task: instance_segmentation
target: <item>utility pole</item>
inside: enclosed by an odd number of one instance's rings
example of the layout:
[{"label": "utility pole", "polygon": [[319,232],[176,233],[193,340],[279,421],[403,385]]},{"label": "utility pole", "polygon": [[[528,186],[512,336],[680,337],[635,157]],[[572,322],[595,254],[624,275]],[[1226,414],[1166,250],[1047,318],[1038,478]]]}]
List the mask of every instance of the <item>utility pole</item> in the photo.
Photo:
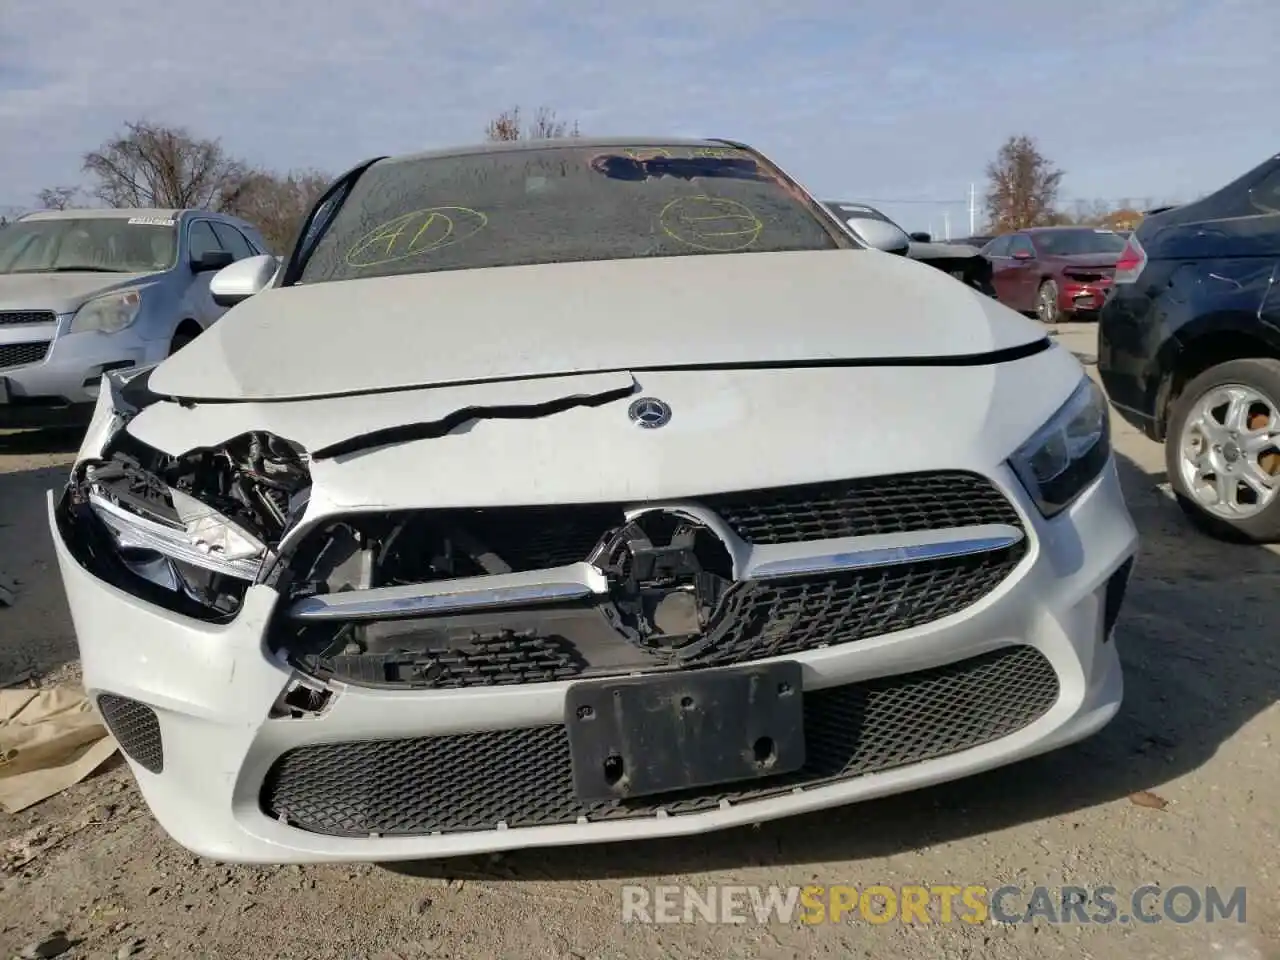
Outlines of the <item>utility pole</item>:
[{"label": "utility pole", "polygon": [[969,211],[969,235],[972,236],[976,235],[976,184],[970,183]]},{"label": "utility pole", "polygon": [[950,230],[950,226],[949,211],[944,210],[943,214],[944,224],[944,239],[948,241],[951,239]]}]

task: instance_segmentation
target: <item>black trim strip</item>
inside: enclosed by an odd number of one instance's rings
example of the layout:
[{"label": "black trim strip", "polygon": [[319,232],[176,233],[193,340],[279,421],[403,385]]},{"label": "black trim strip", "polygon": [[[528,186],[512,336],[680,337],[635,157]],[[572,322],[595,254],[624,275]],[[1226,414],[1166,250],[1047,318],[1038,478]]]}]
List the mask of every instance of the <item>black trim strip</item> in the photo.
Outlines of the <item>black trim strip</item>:
[{"label": "black trim strip", "polygon": [[493,406],[471,406],[458,409],[437,420],[403,424],[366,433],[327,445],[311,452],[311,460],[328,459],[392,444],[443,437],[470,420],[493,419],[535,419],[578,407],[594,407],[601,406],[632,395],[638,388],[634,381],[631,385],[594,395],[576,395],[558,398],[539,404]]},{"label": "black trim strip", "polygon": [[529,374],[439,382],[295,397],[238,399],[171,396],[170,399],[181,404],[291,403],[452,387],[616,373],[677,372],[801,369],[909,367],[952,367],[989,366],[1013,362],[1039,354],[1054,345],[1046,336],[1040,340],[990,352],[944,356],[792,359],[773,361],[747,361],[719,363],[653,365]]}]

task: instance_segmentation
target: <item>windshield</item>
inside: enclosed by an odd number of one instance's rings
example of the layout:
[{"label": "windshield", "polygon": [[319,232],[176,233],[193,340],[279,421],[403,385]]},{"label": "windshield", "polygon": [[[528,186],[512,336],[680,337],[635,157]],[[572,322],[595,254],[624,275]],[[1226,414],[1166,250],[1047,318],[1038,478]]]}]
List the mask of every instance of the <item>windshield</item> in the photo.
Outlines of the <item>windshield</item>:
[{"label": "windshield", "polygon": [[12,223],[0,232],[0,274],[66,272],[139,273],[170,269],[176,260],[177,229],[175,220],[143,217],[101,217],[74,219],[27,220]]},{"label": "windshield", "polygon": [[1049,231],[1034,235],[1034,240],[1042,255],[1055,256],[1071,256],[1076,255],[1121,253],[1126,245],[1126,238],[1115,231],[1094,229]]},{"label": "windshield", "polygon": [[822,250],[851,245],[799,190],[748,150],[728,147],[678,147],[620,148],[578,145],[500,151],[457,156],[384,161],[370,167],[359,179],[304,265],[298,283],[329,281],[398,274],[558,262],[745,252]]}]

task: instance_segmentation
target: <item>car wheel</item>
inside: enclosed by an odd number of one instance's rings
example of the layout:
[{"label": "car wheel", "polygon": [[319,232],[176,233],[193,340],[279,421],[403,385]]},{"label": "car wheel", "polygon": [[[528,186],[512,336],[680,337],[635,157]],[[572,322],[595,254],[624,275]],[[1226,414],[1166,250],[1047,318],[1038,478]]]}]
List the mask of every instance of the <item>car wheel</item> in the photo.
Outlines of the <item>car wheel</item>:
[{"label": "car wheel", "polygon": [[169,355],[171,356],[176,353],[191,342],[198,336],[200,331],[185,326],[176,331],[171,341]]},{"label": "car wheel", "polygon": [[1060,321],[1061,317],[1058,305],[1058,288],[1054,280],[1046,280],[1041,285],[1038,292],[1036,306],[1036,314],[1039,320],[1046,324],[1053,324]]},{"label": "car wheel", "polygon": [[1214,366],[1188,383],[1173,405],[1165,444],[1166,464],[1169,480],[1180,506],[1201,529],[1223,540],[1258,543],[1280,541],[1280,361],[1269,359],[1242,359]]}]

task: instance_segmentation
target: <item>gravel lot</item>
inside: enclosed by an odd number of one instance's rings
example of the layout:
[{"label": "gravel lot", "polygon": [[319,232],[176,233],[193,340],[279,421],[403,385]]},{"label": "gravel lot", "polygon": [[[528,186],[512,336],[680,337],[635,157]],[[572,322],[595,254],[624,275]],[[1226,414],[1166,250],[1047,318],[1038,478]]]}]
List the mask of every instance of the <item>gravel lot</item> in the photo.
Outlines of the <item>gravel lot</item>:
[{"label": "gravel lot", "polygon": [[[1271,550],[1221,546],[1193,532],[1156,486],[1163,480],[1161,450],[1117,421],[1116,445],[1131,506],[1144,537],[1144,551],[1116,638],[1126,665],[1127,703],[1115,722],[1094,739],[1073,748],[957,784],[795,820],[691,840],[526,853],[500,858],[420,864],[406,874],[367,866],[269,869],[227,867],[192,857],[173,844],[150,819],[125,767],[119,762],[60,796],[14,817],[0,814],[0,960],[30,952],[62,930],[72,943],[64,957],[406,958],[445,957],[633,958],[638,957],[1060,957],[1265,960],[1280,959],[1280,909],[1268,897],[1280,878],[1280,644],[1267,619],[1277,613],[1280,555]],[[1063,926],[1037,925],[620,925],[620,887],[627,882],[651,884],[1019,884],[1111,885],[1123,892],[1145,883],[1248,886],[1247,923]],[[0,609],[0,684],[31,672],[42,685],[78,680],[75,643],[45,526],[43,492],[62,483],[77,437],[43,432],[0,435],[0,572],[19,583],[16,606]],[[1093,352],[1093,326],[1060,327],[1059,337],[1088,362]]]}]

